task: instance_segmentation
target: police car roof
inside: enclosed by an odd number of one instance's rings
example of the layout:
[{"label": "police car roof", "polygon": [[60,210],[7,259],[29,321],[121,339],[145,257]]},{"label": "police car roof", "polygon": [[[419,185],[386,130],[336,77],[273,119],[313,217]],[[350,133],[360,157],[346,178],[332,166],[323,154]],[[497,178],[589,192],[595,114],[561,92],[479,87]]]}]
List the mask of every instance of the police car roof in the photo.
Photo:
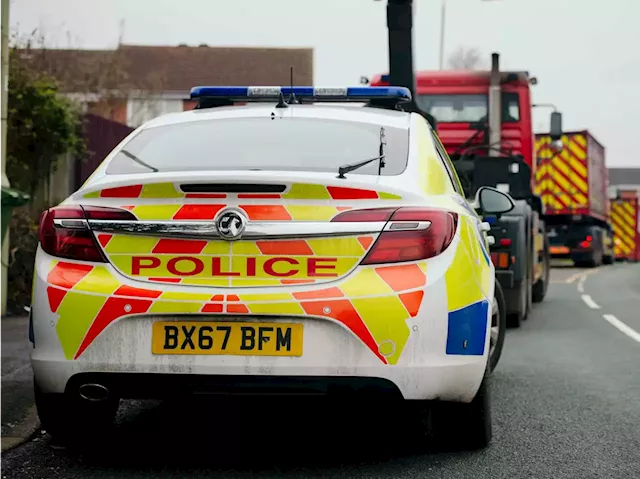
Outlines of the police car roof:
[{"label": "police car roof", "polygon": [[273,113],[275,117],[320,119],[368,123],[391,127],[409,129],[411,115],[406,112],[381,108],[353,105],[355,104],[342,105],[335,103],[327,103],[300,105],[290,105],[286,108],[275,108],[276,102],[272,103],[253,103],[246,105],[208,108],[162,115],[149,121],[141,127],[145,129],[201,121],[229,119],[254,118],[262,117],[269,118]]}]

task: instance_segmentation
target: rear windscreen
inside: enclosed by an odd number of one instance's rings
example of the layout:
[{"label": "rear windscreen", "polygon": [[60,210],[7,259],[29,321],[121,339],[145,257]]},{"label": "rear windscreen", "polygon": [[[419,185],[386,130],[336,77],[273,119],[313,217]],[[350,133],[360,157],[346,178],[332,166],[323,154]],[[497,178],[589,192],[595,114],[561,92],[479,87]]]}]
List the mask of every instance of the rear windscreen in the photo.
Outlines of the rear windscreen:
[{"label": "rear windscreen", "polygon": [[[159,171],[273,170],[317,172],[337,172],[339,166],[362,161],[379,156],[381,128],[384,128],[386,166],[381,171],[382,175],[398,175],[406,169],[408,154],[409,130],[360,122],[302,118],[248,118],[209,120],[169,125],[143,130],[124,145],[105,169],[107,174],[126,174]],[[354,174],[378,175],[378,160],[354,171]]]}]

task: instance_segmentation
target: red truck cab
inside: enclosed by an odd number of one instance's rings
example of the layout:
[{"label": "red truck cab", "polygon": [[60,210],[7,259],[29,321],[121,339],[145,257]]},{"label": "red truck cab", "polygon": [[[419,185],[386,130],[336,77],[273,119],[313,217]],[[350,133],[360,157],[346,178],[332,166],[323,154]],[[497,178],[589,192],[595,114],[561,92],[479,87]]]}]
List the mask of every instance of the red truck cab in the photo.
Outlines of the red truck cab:
[{"label": "red truck cab", "polygon": [[[420,109],[432,115],[437,123],[438,135],[450,155],[455,156],[460,154],[459,148],[477,132],[481,122],[486,123],[488,118],[490,77],[490,71],[425,71],[416,73],[416,103]],[[502,148],[512,149],[512,153],[522,155],[525,163],[535,171],[534,138],[532,126],[532,110],[530,90],[530,79],[527,73],[519,72],[510,73],[501,72],[501,92]],[[388,86],[388,75],[376,75],[371,82],[372,86]],[[467,146],[486,144],[488,139],[481,132]]]},{"label": "red truck cab", "polygon": [[[494,240],[491,251],[496,274],[505,296],[508,323],[516,327],[527,317],[532,302],[543,301],[549,282],[549,263],[548,244],[543,217],[544,209],[541,199],[534,194],[536,165],[530,85],[535,83],[526,72],[500,72],[498,53],[493,53],[491,71],[424,71],[415,73],[415,103],[419,110],[434,118],[439,137],[452,160],[468,198],[473,198],[481,186],[493,186],[510,194],[515,201],[515,209],[499,218],[485,218],[491,225],[488,233]],[[554,112],[550,126],[555,148],[561,132],[561,114]],[[372,86],[389,86],[389,75],[377,75],[370,82]]]}]

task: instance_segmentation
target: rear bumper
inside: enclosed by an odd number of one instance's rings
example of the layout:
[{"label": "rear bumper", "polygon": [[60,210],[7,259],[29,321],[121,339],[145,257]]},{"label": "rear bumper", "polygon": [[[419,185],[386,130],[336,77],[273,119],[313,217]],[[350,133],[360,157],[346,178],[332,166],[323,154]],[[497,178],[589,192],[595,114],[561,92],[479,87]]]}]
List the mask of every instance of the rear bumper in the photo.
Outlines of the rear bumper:
[{"label": "rear bumper", "polygon": [[196,395],[219,396],[261,397],[286,396],[326,396],[337,397],[362,396],[376,398],[402,399],[402,394],[395,384],[387,379],[371,377],[343,376],[303,376],[213,375],[142,373],[82,373],[72,376],[68,382],[65,392],[70,395],[77,395],[80,387],[84,384],[102,384],[116,397],[130,399],[169,399],[187,397]]},{"label": "rear bumper", "polygon": [[46,359],[35,356],[32,360],[35,380],[45,392],[76,394],[80,385],[88,383],[97,383],[105,386],[118,397],[138,399],[157,399],[196,394],[241,395],[259,396],[264,395],[346,395],[362,393],[409,399],[432,399],[468,402],[474,397],[486,367],[486,356],[468,356],[451,360],[432,360],[417,364],[389,367],[374,365],[360,366],[347,362],[330,366],[296,365],[292,358],[278,358],[274,361],[247,360],[252,366],[237,364],[224,364],[226,359],[199,365],[180,364],[183,360],[171,361],[159,357],[155,364],[133,363],[124,367],[113,362],[91,363]]},{"label": "rear bumper", "polygon": [[[410,315],[411,302],[400,301],[408,280],[404,275],[395,291],[379,283],[388,292],[370,299],[376,284],[369,280],[348,299],[318,298],[305,305],[310,314],[284,313],[292,303],[283,301],[281,289],[273,302],[260,298],[260,303],[247,301],[249,308],[258,303],[266,312],[261,314],[206,313],[199,302],[175,299],[173,312],[137,312],[136,307],[143,299],[110,296],[109,303],[96,302],[97,295],[87,289],[122,287],[97,278],[95,283],[87,280],[71,288],[60,303],[57,289],[48,281],[54,268],[52,258],[39,251],[36,260],[37,265],[32,303],[33,327],[31,362],[37,384],[46,394],[77,390],[80,381],[94,382],[89,375],[96,375],[124,397],[154,398],[177,392],[230,394],[242,390],[254,394],[275,385],[276,389],[329,391],[351,389],[395,390],[405,399],[437,399],[464,402],[472,400],[484,376],[489,348],[490,305],[484,296],[476,303],[451,307],[446,296],[457,291],[467,292],[478,287],[473,276],[461,270],[448,288],[444,273],[451,260],[444,255],[429,263],[422,285],[407,288],[409,293],[422,291],[425,305]],[[158,321],[183,321],[294,322],[303,324],[303,356],[281,356],[184,354],[168,355],[151,353],[153,324]],[[341,321],[331,318],[329,313],[353,304],[369,315],[366,328],[377,328],[377,349],[353,332],[362,329],[351,314]],[[84,349],[78,347],[102,321],[106,324]],[[167,285],[165,291],[184,294],[203,290]],[[134,288],[137,283],[113,274],[120,283]],[[283,312],[268,313],[265,305],[277,307]],[[287,291],[310,291],[301,286]],[[233,289],[242,298],[245,292]],[[64,347],[73,342],[73,348]]]},{"label": "rear bumper", "polygon": [[551,253],[551,259],[566,259],[578,262],[589,261],[593,256],[594,252],[590,249],[571,249],[567,252],[561,253]]}]

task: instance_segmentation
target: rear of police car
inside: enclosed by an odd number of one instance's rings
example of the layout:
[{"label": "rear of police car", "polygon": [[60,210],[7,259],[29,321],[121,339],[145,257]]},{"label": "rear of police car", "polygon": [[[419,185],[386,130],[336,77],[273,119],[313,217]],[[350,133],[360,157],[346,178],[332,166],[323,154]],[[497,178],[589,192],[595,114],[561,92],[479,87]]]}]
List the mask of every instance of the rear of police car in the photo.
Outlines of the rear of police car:
[{"label": "rear of police car", "polygon": [[[440,177],[434,169],[426,187],[416,131],[429,129],[422,117],[392,109],[275,102],[242,106],[217,106],[160,117],[139,128],[117,146],[82,188],[60,205],[42,213],[32,307],[32,361],[39,399],[66,392],[94,401],[125,397],[162,397],[174,392],[321,394],[365,391],[407,399],[471,401],[482,379],[487,357],[487,298],[493,294],[466,264],[472,251],[462,252],[461,214],[448,207],[446,195],[425,195]],[[243,97],[251,94],[249,89],[212,89],[208,95]],[[453,325],[450,311],[458,305],[466,311]],[[364,96],[373,89],[350,89]],[[475,324],[467,319],[485,315]]]}]

